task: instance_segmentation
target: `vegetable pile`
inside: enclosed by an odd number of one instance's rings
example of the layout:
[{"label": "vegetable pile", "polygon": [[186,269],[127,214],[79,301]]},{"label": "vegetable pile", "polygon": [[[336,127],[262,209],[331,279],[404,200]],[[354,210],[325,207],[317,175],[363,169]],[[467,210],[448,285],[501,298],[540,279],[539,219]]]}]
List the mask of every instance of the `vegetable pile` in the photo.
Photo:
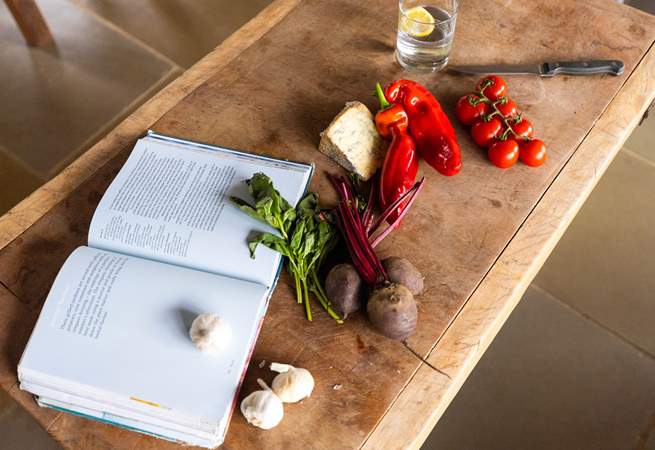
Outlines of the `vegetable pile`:
[{"label": "vegetable pile", "polygon": [[546,147],[543,141],[533,138],[533,126],[519,111],[514,101],[507,96],[507,85],[503,79],[495,75],[491,75],[480,80],[476,86],[475,92],[461,97],[456,104],[456,116],[461,123],[471,127],[471,135],[476,144],[487,149],[488,158],[496,166],[504,169],[513,166],[519,159],[526,165],[535,167],[541,165],[546,161],[547,153]]},{"label": "vegetable pile", "polygon": [[[255,174],[247,183],[255,205],[238,198],[232,198],[232,202],[246,213],[274,228],[277,233],[261,233],[248,244],[253,258],[260,243],[288,257],[287,270],[293,276],[298,303],[304,303],[308,320],[312,320],[309,293],[313,294],[321,305],[338,323],[360,309],[365,308],[370,322],[382,335],[404,342],[414,330],[417,322],[417,307],[415,297],[423,292],[423,277],[413,264],[405,258],[393,256],[380,261],[375,251],[380,242],[400,225],[424,185],[424,179],[416,182],[420,157],[441,174],[451,176],[460,172],[462,166],[460,150],[453,127],[437,100],[425,87],[411,80],[395,80],[382,89],[379,82],[375,89],[381,108],[374,118],[374,128],[369,110],[361,103],[350,101],[322,135],[321,144],[325,153],[349,171],[352,178],[329,176],[340,200],[332,211],[320,211],[316,194],[307,194],[294,209],[274,188],[270,179],[262,173]],[[319,269],[337,240],[339,230],[351,259],[333,266],[326,277],[324,289],[319,278]],[[375,141],[391,139],[379,176],[373,178],[376,162]],[[372,181],[365,187],[362,182],[372,177]]]},{"label": "vegetable pile", "polygon": [[[453,176],[462,169],[461,154],[454,129],[439,103],[429,90],[414,81],[402,79],[390,82],[384,89],[378,82],[375,93],[380,103],[380,109],[374,117],[375,127],[383,139],[391,140],[378,179],[371,182],[366,196],[359,183],[351,183],[347,178],[331,176],[331,180],[340,200],[330,217],[340,230],[350,256],[350,262],[338,264],[331,269],[326,278],[326,292],[331,306],[344,318],[365,306],[369,320],[380,333],[390,338],[404,342],[413,331],[417,322],[417,309],[415,297],[423,291],[423,277],[410,261],[399,257],[391,257],[381,261],[375,252],[375,247],[399,225],[424,185],[424,179],[416,182],[420,157],[444,176]],[[348,159],[348,149],[342,149]],[[337,159],[343,167],[349,166]],[[351,163],[358,158],[354,154]]]},{"label": "vegetable pile", "polygon": [[[457,174],[461,169],[461,155],[454,129],[435,97],[425,87],[411,80],[397,80],[388,84],[384,89],[377,83],[375,93],[379,100],[381,109],[375,116],[376,129],[383,138],[391,140],[382,168],[379,186],[379,204],[384,208],[394,202],[414,184],[419,165],[419,154],[429,165],[448,177]],[[404,205],[401,204],[396,212],[388,217],[393,221],[401,212]]]},{"label": "vegetable pile", "polygon": [[336,322],[342,323],[341,318],[331,307],[318,275],[318,269],[327,255],[336,243],[337,233],[331,223],[327,221],[318,207],[318,196],[314,193],[308,193],[294,209],[274,187],[269,177],[262,173],[256,173],[247,182],[250,192],[255,202],[254,206],[238,197],[231,197],[231,201],[248,215],[269,225],[279,232],[279,234],[267,232],[261,233],[248,243],[251,255],[254,259],[257,246],[261,244],[287,257],[287,269],[294,280],[297,299],[298,303],[304,303],[308,320],[312,320],[309,292],[313,293],[321,305]]},{"label": "vegetable pile", "polygon": [[[417,308],[414,296],[422,291],[423,277],[408,260],[394,257],[381,261],[376,254],[374,248],[397,227],[410,208],[424,184],[424,178],[416,183],[389,205],[376,217],[374,216],[376,192],[376,184],[372,186],[366,202],[361,201],[361,196],[354,192],[353,186],[346,178],[332,176],[331,180],[339,198],[339,202],[333,214],[348,249],[352,264],[340,264],[332,268],[327,277],[326,287],[331,304],[346,317],[362,307],[363,284],[367,286],[370,293],[366,302],[366,310],[370,321],[380,333],[395,340],[404,341],[414,330],[417,320]],[[405,206],[399,210],[401,203]],[[383,227],[385,221],[390,223]]]}]

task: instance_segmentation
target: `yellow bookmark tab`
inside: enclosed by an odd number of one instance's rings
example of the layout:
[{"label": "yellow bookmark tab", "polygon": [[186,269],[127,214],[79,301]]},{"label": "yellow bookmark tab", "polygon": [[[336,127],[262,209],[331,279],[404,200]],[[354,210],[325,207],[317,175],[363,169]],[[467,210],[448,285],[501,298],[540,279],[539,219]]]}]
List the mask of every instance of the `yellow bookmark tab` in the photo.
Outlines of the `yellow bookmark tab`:
[{"label": "yellow bookmark tab", "polygon": [[144,400],[134,397],[130,397],[131,400],[135,401],[151,406],[159,408],[162,406],[156,403]]}]

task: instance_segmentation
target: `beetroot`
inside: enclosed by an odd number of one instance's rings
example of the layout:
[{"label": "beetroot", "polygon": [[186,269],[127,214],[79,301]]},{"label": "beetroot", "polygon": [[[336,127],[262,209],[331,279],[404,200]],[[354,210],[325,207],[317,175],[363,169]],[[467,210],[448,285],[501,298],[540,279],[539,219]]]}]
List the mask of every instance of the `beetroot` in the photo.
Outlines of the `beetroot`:
[{"label": "beetroot", "polygon": [[424,278],[415,266],[408,260],[404,258],[391,256],[381,261],[389,279],[392,283],[398,283],[404,285],[411,291],[413,295],[418,295],[424,290]]},{"label": "beetroot", "polygon": [[392,283],[374,291],[369,298],[367,305],[367,311],[369,319],[376,329],[382,334],[394,340],[403,341],[414,331],[417,321],[417,306],[414,297],[408,288],[400,284]]},{"label": "beetroot", "polygon": [[360,276],[352,264],[343,263],[335,266],[331,269],[326,278],[325,285],[326,293],[332,307],[343,319],[360,309],[362,304],[362,295],[365,287]]}]

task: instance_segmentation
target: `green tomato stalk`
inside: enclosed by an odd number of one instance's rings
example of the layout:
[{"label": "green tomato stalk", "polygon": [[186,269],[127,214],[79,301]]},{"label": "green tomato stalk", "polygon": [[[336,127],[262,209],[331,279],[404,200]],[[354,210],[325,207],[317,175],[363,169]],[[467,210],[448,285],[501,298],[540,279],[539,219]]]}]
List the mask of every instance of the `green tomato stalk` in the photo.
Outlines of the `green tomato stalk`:
[{"label": "green tomato stalk", "polygon": [[[484,95],[484,90],[493,83],[491,80],[485,80],[483,84],[480,86],[480,90],[474,93],[474,94],[480,98],[476,99],[471,96],[467,97],[469,102],[473,107],[483,102],[487,104],[494,110],[491,113],[484,116],[483,120],[487,122],[491,120],[494,116],[498,116],[505,126],[505,131],[499,136],[498,140],[505,141],[511,133],[515,139],[529,141],[530,137],[522,136],[515,132],[509,119],[500,112],[497,105],[504,104],[507,100],[507,96],[503,96],[498,99],[499,100],[493,101]],[[523,120],[520,113],[517,117],[512,120],[515,124]]]}]

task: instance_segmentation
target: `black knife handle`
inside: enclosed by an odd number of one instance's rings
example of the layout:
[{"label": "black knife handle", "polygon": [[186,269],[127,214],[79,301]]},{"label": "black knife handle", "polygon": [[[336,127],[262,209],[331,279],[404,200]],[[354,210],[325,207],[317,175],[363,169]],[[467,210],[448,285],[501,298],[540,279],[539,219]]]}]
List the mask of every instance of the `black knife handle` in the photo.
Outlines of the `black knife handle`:
[{"label": "black knife handle", "polygon": [[592,61],[575,61],[549,62],[544,64],[544,76],[553,76],[557,74],[578,75],[605,74],[610,74],[618,76],[624,73],[624,63],[619,60],[596,60]]}]

